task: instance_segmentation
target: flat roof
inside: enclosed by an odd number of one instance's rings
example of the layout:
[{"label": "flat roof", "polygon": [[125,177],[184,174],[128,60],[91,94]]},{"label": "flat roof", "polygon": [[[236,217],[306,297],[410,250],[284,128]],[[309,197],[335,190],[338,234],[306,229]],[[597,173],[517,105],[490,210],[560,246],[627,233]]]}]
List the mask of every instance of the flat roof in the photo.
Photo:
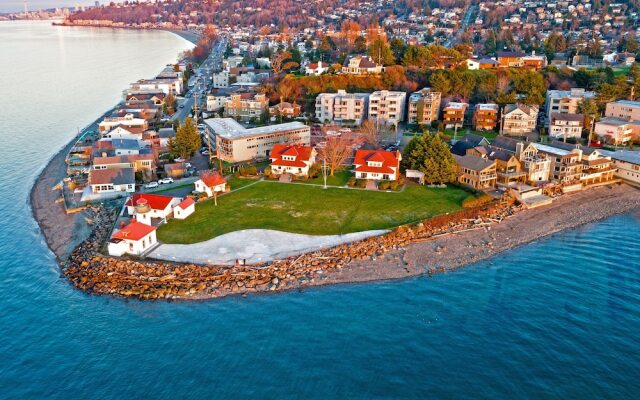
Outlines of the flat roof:
[{"label": "flat roof", "polygon": [[640,101],[623,100],[619,100],[612,103],[616,104],[620,104],[637,107],[640,107]]},{"label": "flat roof", "polygon": [[571,153],[570,151],[538,143],[533,143],[533,146],[538,150],[547,153],[554,154],[559,156],[563,156],[567,155]]},{"label": "flat roof", "polygon": [[613,159],[631,163],[633,164],[640,165],[640,151],[625,150],[613,151],[604,150],[600,149],[600,153]]},{"label": "flat roof", "polygon": [[297,121],[284,123],[275,125],[271,125],[252,128],[246,128],[232,118],[213,118],[204,121],[214,134],[229,139],[236,139],[265,134],[271,134],[289,130],[304,128],[310,128],[302,123]]}]

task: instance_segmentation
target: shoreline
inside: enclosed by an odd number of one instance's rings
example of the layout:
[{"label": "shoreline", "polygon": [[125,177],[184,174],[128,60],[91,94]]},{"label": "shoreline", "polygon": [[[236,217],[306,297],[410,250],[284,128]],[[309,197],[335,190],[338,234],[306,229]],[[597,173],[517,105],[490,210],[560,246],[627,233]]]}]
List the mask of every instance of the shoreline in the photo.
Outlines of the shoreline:
[{"label": "shoreline", "polygon": [[191,31],[170,29],[160,28],[136,27],[124,26],[113,26],[98,24],[83,24],[69,23],[65,21],[60,23],[52,23],[53,26],[78,27],[108,28],[113,29],[140,30],[148,30],[163,31],[172,33],[186,40],[195,45],[196,45],[200,36],[196,33]]},{"label": "shoreline", "polygon": [[640,190],[625,184],[613,184],[564,196],[552,205],[525,211],[510,205],[492,205],[433,218],[415,226],[402,226],[387,234],[287,259],[259,265],[237,266],[204,265],[144,260],[117,259],[99,254],[106,230],[99,229],[91,235],[90,239],[77,248],[63,271],[68,280],[78,288],[89,294],[153,300],[203,300],[223,297],[295,290],[325,285],[359,283],[407,278],[445,272],[486,259],[498,254],[556,233],[623,213],[640,210]]}]

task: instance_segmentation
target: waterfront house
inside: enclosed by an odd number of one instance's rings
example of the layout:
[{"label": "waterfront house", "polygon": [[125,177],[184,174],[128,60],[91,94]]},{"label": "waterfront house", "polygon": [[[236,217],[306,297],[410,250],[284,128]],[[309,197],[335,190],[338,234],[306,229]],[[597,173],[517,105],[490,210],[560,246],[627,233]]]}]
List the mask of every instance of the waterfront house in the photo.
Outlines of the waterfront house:
[{"label": "waterfront house", "polygon": [[454,153],[454,158],[457,164],[457,180],[458,182],[469,186],[479,190],[491,190],[495,189],[497,180],[496,165],[495,161],[484,158],[471,154],[467,154],[463,156],[455,155]]},{"label": "waterfront house", "polygon": [[549,145],[553,147],[571,152],[579,154],[580,157],[578,161],[582,164],[580,179],[581,183],[585,186],[596,185],[611,182],[614,178],[616,168],[614,167],[613,162],[609,156],[603,153],[600,149],[585,147],[579,144],[572,144],[555,141]]},{"label": "waterfront house", "polygon": [[565,149],[556,146],[552,146],[538,143],[534,143],[534,147],[540,152],[546,155],[551,160],[552,168],[552,175],[553,179],[562,185],[573,185],[580,182],[583,166],[581,161],[582,157],[582,152],[579,148]]},{"label": "waterfront house", "polygon": [[216,193],[223,193],[226,191],[227,183],[226,179],[218,173],[216,172],[207,171],[202,174],[199,180],[194,183],[195,190],[202,193],[206,193],[208,197],[212,197]]},{"label": "waterfront house", "polygon": [[119,124],[118,126],[107,132],[107,133],[103,134],[103,138],[117,139],[142,140],[142,132],[138,129],[128,128]]},{"label": "waterfront house", "polygon": [[488,145],[490,146],[478,146],[467,151],[467,154],[475,155],[496,162],[496,177],[497,175],[496,185],[503,187],[509,187],[526,182],[527,174],[523,169],[522,164],[516,157],[515,154],[509,152],[503,149]]},{"label": "waterfront house", "polygon": [[193,198],[187,197],[174,207],[173,212],[173,217],[177,219],[185,219],[189,216],[195,212],[195,202]]},{"label": "waterfront house", "polygon": [[118,257],[127,254],[139,256],[147,252],[157,244],[156,229],[155,227],[135,221],[132,222],[113,233],[107,247],[109,255]]},{"label": "waterfront house", "polygon": [[601,153],[611,158],[615,169],[615,176],[629,182],[640,186],[640,151],[626,150],[612,151],[600,150]]},{"label": "waterfront house", "polygon": [[503,108],[502,121],[502,132],[504,135],[519,136],[525,136],[535,132],[538,115],[538,105],[512,104],[508,104]]},{"label": "waterfront house", "polygon": [[387,180],[393,181],[398,179],[400,174],[400,167],[401,155],[399,151],[394,152],[382,150],[367,150],[361,149],[356,151],[354,159],[354,171],[356,179]]},{"label": "waterfront house", "polygon": [[93,169],[89,171],[88,185],[91,189],[92,194],[110,194],[129,193],[135,191],[135,176],[132,168],[122,168],[120,169]]},{"label": "waterfront house", "polygon": [[131,139],[111,139],[113,149],[116,156],[129,155],[137,155],[141,153],[141,143],[139,140]]},{"label": "waterfront house", "polygon": [[526,180],[528,184],[536,185],[545,183],[549,181],[551,174],[552,165],[551,160],[537,150],[535,146],[530,142],[519,141],[505,136],[498,136],[492,141],[491,145],[505,150],[513,154],[521,163],[523,169],[527,174]]},{"label": "waterfront house", "polygon": [[308,176],[309,168],[315,163],[316,151],[310,146],[280,144],[276,144],[273,148],[270,155],[271,165],[271,170],[273,174],[278,175],[285,173],[297,176]]},{"label": "waterfront house", "polygon": [[131,128],[144,130],[148,130],[148,122],[143,118],[135,118],[133,114],[129,113],[123,116],[111,117],[105,117],[99,124],[98,128],[100,133],[104,134],[117,127],[120,126],[124,127],[128,129]]},{"label": "waterfront house", "polygon": [[132,216],[139,222],[155,226],[165,222],[172,215],[173,209],[180,201],[180,198],[153,194],[141,193],[136,193],[127,199],[125,203],[128,215]]}]

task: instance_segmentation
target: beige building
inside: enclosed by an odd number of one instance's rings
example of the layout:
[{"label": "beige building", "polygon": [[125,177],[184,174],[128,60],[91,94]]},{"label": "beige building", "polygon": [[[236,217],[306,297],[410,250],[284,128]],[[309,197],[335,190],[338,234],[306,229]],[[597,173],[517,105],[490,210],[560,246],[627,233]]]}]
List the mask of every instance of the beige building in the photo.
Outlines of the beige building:
[{"label": "beige building", "polygon": [[634,183],[640,186],[640,152],[629,150],[622,150],[620,151],[602,151],[603,154],[610,157],[613,162],[613,166],[616,168],[615,175],[620,178]]},{"label": "beige building", "polygon": [[438,119],[441,102],[441,93],[433,91],[429,88],[425,88],[412,94],[409,96],[408,107],[408,122],[414,124],[429,124]]},{"label": "beige building", "polygon": [[607,103],[605,111],[605,117],[612,117],[636,121],[640,121],[640,101],[618,100],[618,101]]},{"label": "beige building", "polygon": [[555,112],[551,114],[549,130],[549,135],[551,138],[563,140],[570,139],[570,138],[577,139],[581,138],[583,126],[584,118],[583,114],[568,114]]},{"label": "beige building", "polygon": [[545,104],[546,116],[545,124],[549,127],[552,113],[569,114],[575,114],[579,113],[579,106],[584,99],[590,99],[595,97],[595,92],[591,91],[585,91],[585,89],[579,88],[573,88],[569,90],[551,90],[547,91]]},{"label": "beige building", "polygon": [[601,119],[600,121],[596,122],[594,132],[599,138],[607,143],[619,145],[628,143],[632,138],[634,134],[634,129],[637,133],[640,129],[640,121],[630,121],[629,119],[609,116]]},{"label": "beige building", "polygon": [[367,117],[369,98],[369,94],[365,93],[348,93],[342,89],[335,93],[321,93],[316,98],[316,118],[322,122],[331,122],[343,124],[349,124],[360,125]]},{"label": "beige building", "polygon": [[104,134],[119,126],[121,126],[126,129],[133,129],[139,131],[143,131],[148,129],[148,123],[146,119],[140,118],[136,118],[131,114],[126,114],[125,116],[119,117],[105,117],[99,124],[99,132]]},{"label": "beige building", "polygon": [[468,154],[464,156],[454,155],[454,158],[457,164],[457,180],[458,182],[472,187],[479,190],[494,190],[497,182],[497,178],[496,161],[487,159],[472,154]]},{"label": "beige building", "polygon": [[310,127],[298,122],[292,122],[246,129],[232,118],[214,118],[205,120],[210,137],[216,141],[216,153],[222,159],[229,162],[240,162],[268,158],[274,145],[283,143],[310,146]]},{"label": "beige building", "polygon": [[539,109],[537,105],[513,104],[508,104],[503,108],[502,123],[502,132],[504,135],[519,136],[524,136],[535,132],[536,128]]},{"label": "beige building", "polygon": [[226,116],[246,120],[253,118],[259,119],[263,113],[268,113],[269,102],[265,94],[254,94],[245,93],[243,94],[233,94],[225,101],[224,108]]},{"label": "beige building", "polygon": [[369,98],[368,117],[384,123],[397,126],[400,122],[404,120],[406,96],[405,92],[381,90],[373,92]]}]

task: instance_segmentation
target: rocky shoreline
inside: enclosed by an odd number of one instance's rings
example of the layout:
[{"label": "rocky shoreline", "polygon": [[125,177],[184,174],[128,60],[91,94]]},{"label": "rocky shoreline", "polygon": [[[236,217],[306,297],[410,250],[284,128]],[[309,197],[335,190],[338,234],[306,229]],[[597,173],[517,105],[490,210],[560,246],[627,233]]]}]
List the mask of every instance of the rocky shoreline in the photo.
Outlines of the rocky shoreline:
[{"label": "rocky shoreline", "polygon": [[387,234],[287,259],[260,265],[230,267],[135,260],[116,259],[102,256],[99,251],[108,233],[108,211],[99,209],[95,217],[101,222],[88,239],[74,250],[68,263],[63,265],[64,274],[75,286],[87,293],[143,299],[205,299],[264,292],[281,291],[321,285],[396,279],[448,271],[483,259],[554,233],[621,213],[640,209],[640,191],[627,185],[616,184],[563,196],[550,206],[531,210],[524,210],[512,204],[496,204],[436,217],[416,225],[399,227]]}]

